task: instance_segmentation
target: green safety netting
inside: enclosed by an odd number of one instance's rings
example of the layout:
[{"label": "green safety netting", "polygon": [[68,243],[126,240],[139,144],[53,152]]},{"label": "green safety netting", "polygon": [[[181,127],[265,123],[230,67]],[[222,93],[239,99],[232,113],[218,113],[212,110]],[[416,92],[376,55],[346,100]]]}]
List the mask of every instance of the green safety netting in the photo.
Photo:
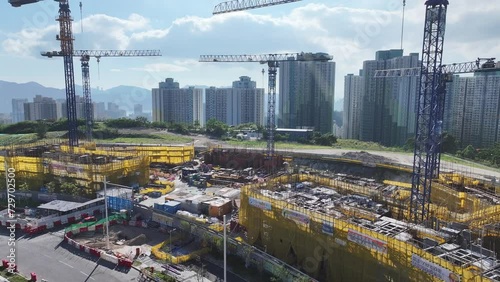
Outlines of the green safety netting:
[{"label": "green safety netting", "polygon": [[[89,227],[96,225],[104,224],[106,223],[106,219],[104,218],[97,221],[81,223],[74,224],[66,228],[65,229],[65,233],[82,228]],[[116,221],[126,220],[126,215],[124,214],[116,214],[108,216],[109,221],[118,220]]]}]

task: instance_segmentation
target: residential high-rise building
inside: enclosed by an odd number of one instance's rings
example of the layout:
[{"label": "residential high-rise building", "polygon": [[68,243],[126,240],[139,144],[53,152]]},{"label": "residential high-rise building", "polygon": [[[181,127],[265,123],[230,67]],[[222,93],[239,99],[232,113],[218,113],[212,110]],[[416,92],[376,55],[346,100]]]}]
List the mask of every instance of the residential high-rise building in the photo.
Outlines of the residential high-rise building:
[{"label": "residential high-rise building", "polygon": [[33,102],[24,103],[24,108],[25,120],[57,120],[57,112],[56,101],[53,99],[48,97],[44,97],[40,95],[36,95],[33,100]]},{"label": "residential high-rise building", "polygon": [[204,124],[203,113],[203,89],[193,88],[195,87],[184,88],[180,88],[179,83],[174,82],[172,78],[168,78],[163,82],[159,82],[159,88],[152,89],[152,99],[153,121],[193,124],[196,120],[200,122],[200,126]]},{"label": "residential high-rise building", "polygon": [[211,87],[206,89],[205,90],[205,117],[207,121],[213,118],[229,125],[237,125],[234,119],[233,110],[233,88],[221,88]]},{"label": "residential high-rise building", "polygon": [[[76,106],[76,113],[77,119],[85,119],[85,110],[84,112],[85,103],[84,98],[81,96],[77,95],[75,96]],[[58,101],[62,101],[61,106],[61,110],[62,116],[57,116],[60,117],[67,118],[67,101],[62,99],[59,99],[55,102],[58,103]]]},{"label": "residential high-rise building", "polygon": [[252,81],[250,77],[243,76],[237,81],[233,81],[233,88],[219,88],[211,87],[205,90],[206,98],[205,112],[206,120],[214,118],[229,125],[237,125],[247,123],[254,123],[258,125],[264,125],[264,89],[256,88],[256,82]]},{"label": "residential high-rise building", "polygon": [[143,108],[142,104],[135,104],[134,107],[134,115],[137,116],[141,116],[143,113]]},{"label": "residential high-rise building", "polygon": [[106,113],[105,103],[103,102],[93,102],[94,118],[96,120],[103,120],[107,118]]},{"label": "residential high-rise building", "polygon": [[64,118],[67,116],[66,109],[66,99],[56,99],[56,107],[57,117],[58,119],[63,118]]},{"label": "residential high-rise building", "polygon": [[359,139],[360,137],[361,104],[362,97],[364,89],[363,77],[359,75],[348,74],[345,78],[344,87],[344,98],[343,121],[343,133],[342,137],[345,139]]},{"label": "residential high-rise building", "polygon": [[233,81],[233,94],[235,101],[233,99],[233,107],[235,103],[237,113],[236,116],[236,124],[254,123],[258,125],[264,125],[264,118],[265,98],[264,89],[256,87],[256,82],[251,80],[251,78],[247,76],[241,76],[239,81]]},{"label": "residential high-rise building", "polygon": [[119,105],[115,103],[111,102],[108,102],[108,107],[106,113],[106,118],[112,119],[123,118],[121,117],[126,117],[126,110],[120,109]]},{"label": "residential high-rise building", "polygon": [[24,103],[28,103],[28,99],[12,99],[12,122],[15,123],[20,122],[25,120],[24,109]]},{"label": "residential high-rise building", "polygon": [[279,90],[280,94],[278,106],[279,110],[277,125],[281,128],[296,128],[313,129],[325,133],[333,133],[333,111],[335,80],[335,62],[321,62],[285,61],[280,64],[279,73]]},{"label": "residential high-rise building", "polygon": [[463,148],[468,145],[472,145],[477,148],[489,147],[500,141],[500,65],[497,63],[497,68],[491,69],[481,69],[475,72],[473,77],[461,77],[455,76],[453,82],[448,84],[444,121],[444,129],[457,139],[459,146]]},{"label": "residential high-rise building", "polygon": [[419,77],[405,77],[375,78],[375,70],[419,67],[420,63],[417,53],[411,53],[407,56],[403,56],[403,50],[376,51],[376,59],[364,62],[362,71],[363,83],[363,89],[361,101],[361,114],[359,140],[377,142],[387,146],[402,145],[410,138],[415,136],[416,116],[416,100],[419,83]]}]

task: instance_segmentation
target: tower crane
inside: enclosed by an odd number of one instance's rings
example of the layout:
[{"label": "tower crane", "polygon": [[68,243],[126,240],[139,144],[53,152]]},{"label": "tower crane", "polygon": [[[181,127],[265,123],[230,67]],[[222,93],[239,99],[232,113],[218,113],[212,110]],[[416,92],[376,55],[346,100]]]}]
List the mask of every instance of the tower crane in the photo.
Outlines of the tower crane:
[{"label": "tower crane", "polygon": [[[415,157],[419,154],[419,150],[434,149],[426,153],[429,155],[434,156],[424,160],[435,162],[431,164],[434,170],[419,176],[421,181],[417,181],[418,174],[422,174],[422,169],[426,167],[419,163],[415,163],[412,185],[412,195],[410,202],[412,220],[415,222],[421,222],[426,220],[428,216],[428,205],[430,202],[430,196],[432,179],[437,178],[439,174],[442,125],[444,117],[444,110],[447,82],[452,82],[454,74],[472,73],[479,70],[495,68],[495,58],[478,58],[477,60],[468,62],[448,64],[441,65],[436,73],[439,79],[436,83],[438,88],[436,91],[436,97],[431,102],[435,101],[434,118],[431,125],[431,132],[426,136],[419,138],[420,143],[416,147]],[[379,70],[375,71],[375,77],[380,78],[399,77],[422,76],[422,68],[402,68],[400,69],[395,69]],[[419,114],[422,109],[422,98],[419,99]],[[421,178],[427,176],[431,179],[425,179],[423,183]],[[433,108],[431,103],[428,107]],[[429,145],[435,146],[427,148]],[[423,126],[419,123],[418,126]],[[427,136],[427,141],[424,140]]]},{"label": "tower crane", "polygon": [[[92,137],[93,120],[93,111],[91,95],[90,79],[89,62],[91,57],[97,58],[98,62],[103,57],[136,57],[157,56],[161,56],[161,52],[158,50],[73,50],[73,56],[80,57],[82,72],[82,85],[84,100],[84,112],[86,124],[86,135],[87,141],[91,141]],[[51,51],[47,52],[41,52],[42,56],[50,58],[55,57],[64,57],[63,53],[59,51]]]},{"label": "tower crane", "polygon": [[449,4],[449,0],[428,0],[425,2],[426,10],[422,55],[422,64],[420,68],[414,68],[379,71],[375,76],[382,77],[416,75],[420,75],[420,81],[417,101],[416,130],[410,204],[410,220],[416,223],[425,223],[429,218],[429,209],[432,180],[439,176],[441,139],[446,91],[446,83],[452,79],[452,74],[473,72],[480,69],[494,67],[494,58],[480,58],[472,62],[444,65],[442,60],[447,9]]},{"label": "tower crane", "polygon": [[256,62],[268,65],[268,103],[267,126],[267,155],[273,168],[274,166],[273,158],[275,149],[274,139],[275,121],[276,88],[276,83],[277,71],[280,62],[287,61],[311,61],[326,62],[332,60],[333,57],[325,53],[305,53],[300,53],[271,54],[259,55],[201,55],[199,61],[202,62]]},{"label": "tower crane", "polygon": [[276,5],[289,3],[301,1],[302,0],[235,0],[223,2],[215,6],[213,14],[219,14],[245,10],[259,8]]},{"label": "tower crane", "polygon": [[[449,4],[449,0],[426,0],[425,4],[426,10],[424,33],[422,48],[422,64],[420,70],[420,80],[417,104],[416,123],[416,129],[410,207],[410,214],[411,220],[417,223],[427,221],[429,214],[429,205],[432,179],[438,175],[440,159],[440,137],[442,129],[442,120],[444,113],[444,107],[446,79],[442,62],[447,9]],[[250,9],[292,2],[284,0],[265,1],[249,0],[236,0],[221,3],[215,7],[214,14]]]},{"label": "tower crane", "polygon": [[[55,21],[59,21],[60,32],[55,38],[60,41],[61,53],[64,63],[65,86],[66,92],[67,110],[68,124],[68,136],[69,146],[72,147],[78,146],[77,124],[76,109],[76,101],[74,76],[73,53],[73,38],[71,13],[69,5],[69,0],[53,0],[59,3],[59,14]],[[42,0],[9,0],[9,2],[13,7],[17,7],[38,2]]]}]

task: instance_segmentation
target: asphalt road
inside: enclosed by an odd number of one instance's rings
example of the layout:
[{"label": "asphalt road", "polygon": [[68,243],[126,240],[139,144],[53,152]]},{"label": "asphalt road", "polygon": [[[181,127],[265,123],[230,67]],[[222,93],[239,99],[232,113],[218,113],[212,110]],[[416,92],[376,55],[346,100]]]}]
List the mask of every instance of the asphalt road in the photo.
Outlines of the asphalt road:
[{"label": "asphalt road", "polygon": [[[31,272],[36,272],[39,282],[42,278],[50,282],[61,282],[70,281],[79,282],[83,281],[94,282],[114,282],[137,281],[138,273],[135,269],[125,270],[114,270],[115,266],[106,262],[91,260],[84,257],[89,255],[77,250],[62,241],[61,232],[53,233],[46,233],[33,237],[24,237],[22,232],[17,232],[16,251],[16,262],[18,266],[18,271],[25,276],[29,276]],[[8,238],[9,234],[5,227],[0,227],[0,255],[1,259],[6,258],[9,254]]]}]

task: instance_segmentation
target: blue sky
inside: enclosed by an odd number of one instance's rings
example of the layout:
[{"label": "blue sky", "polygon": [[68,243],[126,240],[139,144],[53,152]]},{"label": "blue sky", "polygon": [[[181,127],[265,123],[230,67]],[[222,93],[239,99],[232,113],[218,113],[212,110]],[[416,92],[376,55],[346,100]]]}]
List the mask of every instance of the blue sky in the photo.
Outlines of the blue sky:
[{"label": "blue sky", "polygon": [[[326,52],[332,54],[337,64],[335,100],[343,96],[343,78],[348,73],[357,73],[364,60],[374,59],[375,50],[396,48],[400,47],[401,10],[402,0],[331,0],[327,1],[311,0],[235,13],[212,16],[213,7],[221,0],[127,0],[83,1],[83,35],[80,30],[81,24],[79,1],[70,1],[74,19],[75,49],[161,49],[163,56],[150,58],[103,58],[98,70],[95,60],[91,62],[92,86],[106,89],[120,85],[132,85],[147,88],[155,87],[159,81],[171,76],[183,86],[192,85],[226,86],[243,75],[250,76],[262,88],[262,65],[250,63],[235,64],[197,63],[198,57],[203,54],[257,54],[299,52]],[[49,0],[17,8],[10,7],[7,0],[2,0],[0,7],[0,80],[19,82],[34,81],[47,86],[64,88],[62,59],[58,58],[48,59],[39,56],[40,51],[60,49],[55,37],[58,32],[58,25],[54,20],[57,14],[56,2]],[[497,30],[500,25],[500,2],[490,0],[487,9],[482,5],[470,5],[471,1],[463,0],[453,0],[449,7],[444,59],[446,63],[468,61],[481,57],[500,57],[500,35]],[[408,0],[407,7],[405,37],[404,44],[405,54],[421,51],[424,10],[423,1]],[[79,61],[75,58],[75,76],[77,85],[82,83]]]}]

